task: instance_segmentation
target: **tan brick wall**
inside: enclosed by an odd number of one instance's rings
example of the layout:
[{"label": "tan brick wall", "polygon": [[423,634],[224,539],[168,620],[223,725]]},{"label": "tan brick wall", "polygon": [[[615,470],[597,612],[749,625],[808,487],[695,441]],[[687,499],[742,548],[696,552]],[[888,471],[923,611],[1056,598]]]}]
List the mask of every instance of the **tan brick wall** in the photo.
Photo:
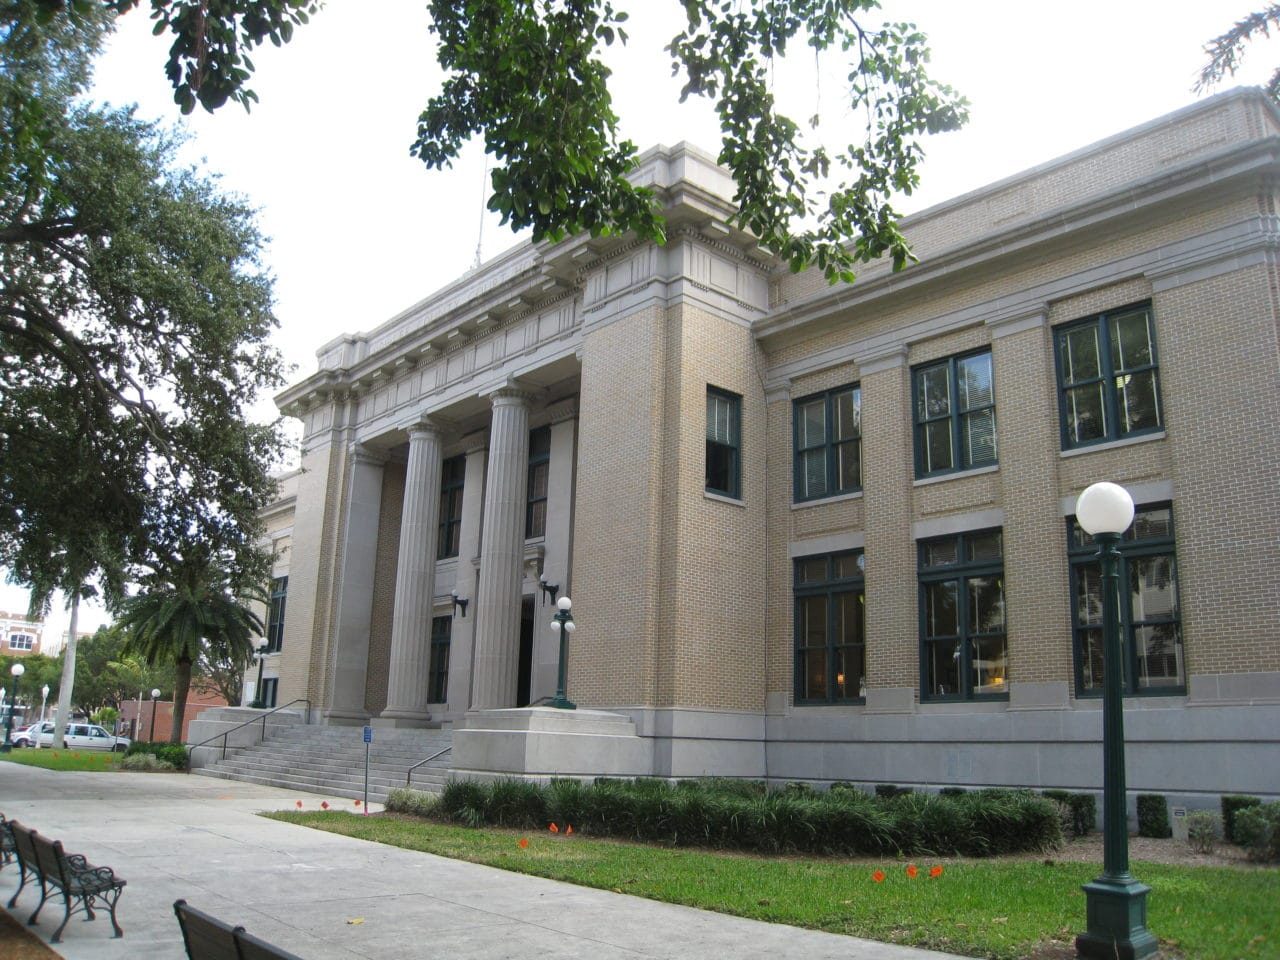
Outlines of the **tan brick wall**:
[{"label": "tan brick wall", "polygon": [[1175,495],[1174,512],[1186,656],[1190,674],[1209,674],[1280,670],[1280,606],[1276,601],[1275,577],[1280,565],[1280,482],[1276,481],[1280,452],[1280,378],[1277,373],[1276,268],[1262,265],[1160,293],[1154,300],[1161,363],[1160,370]]}]

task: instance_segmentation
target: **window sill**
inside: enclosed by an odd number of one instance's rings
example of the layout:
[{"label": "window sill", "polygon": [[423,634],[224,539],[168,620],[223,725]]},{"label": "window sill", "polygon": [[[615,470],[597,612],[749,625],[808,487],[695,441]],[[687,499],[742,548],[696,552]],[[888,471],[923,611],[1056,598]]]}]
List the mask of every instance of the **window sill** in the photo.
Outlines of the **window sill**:
[{"label": "window sill", "polygon": [[858,490],[842,494],[838,494],[828,497],[793,502],[790,507],[792,511],[811,507],[815,507],[863,498],[863,490]]},{"label": "window sill", "polygon": [[1120,439],[1095,443],[1060,451],[1060,458],[1067,458],[1089,453],[1121,448],[1164,439],[1167,433],[1163,430],[1157,431]]},{"label": "window sill", "polygon": [[738,498],[734,498],[726,495],[704,490],[704,499],[711,500],[745,508],[745,500]]},{"label": "window sill", "polygon": [[920,478],[913,481],[913,487],[920,487],[942,482],[998,472],[999,464],[990,465]]}]

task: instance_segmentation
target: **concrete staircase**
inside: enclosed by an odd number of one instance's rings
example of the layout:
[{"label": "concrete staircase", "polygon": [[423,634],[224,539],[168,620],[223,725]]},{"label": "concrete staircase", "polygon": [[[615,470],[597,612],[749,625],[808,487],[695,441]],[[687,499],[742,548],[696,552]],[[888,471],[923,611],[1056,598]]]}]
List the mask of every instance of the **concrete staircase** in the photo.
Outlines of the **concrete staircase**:
[{"label": "concrete staircase", "polygon": [[[332,798],[363,799],[366,748],[361,727],[326,726],[294,724],[268,726],[266,739],[254,746],[228,747],[225,759],[219,759],[191,771],[196,774],[244,781],[309,792]],[[382,804],[391,790],[405,785],[408,768],[432,755],[452,746],[452,731],[432,729],[375,728],[369,750],[368,800]],[[412,772],[412,788],[437,793],[443,788],[450,766],[449,752]]]}]

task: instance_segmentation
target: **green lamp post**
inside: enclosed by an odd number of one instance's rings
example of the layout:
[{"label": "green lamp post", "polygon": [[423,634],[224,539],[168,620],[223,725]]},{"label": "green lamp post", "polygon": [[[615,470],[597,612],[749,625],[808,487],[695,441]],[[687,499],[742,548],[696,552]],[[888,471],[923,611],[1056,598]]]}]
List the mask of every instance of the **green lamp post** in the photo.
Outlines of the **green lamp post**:
[{"label": "green lamp post", "polygon": [[13,664],[10,669],[13,680],[12,694],[6,718],[5,729],[3,744],[0,744],[0,752],[9,752],[12,748],[11,738],[12,732],[13,714],[17,703],[20,680],[25,671],[25,666],[19,662]]},{"label": "green lamp post", "polygon": [[1098,543],[1101,572],[1104,660],[1103,736],[1104,756],[1103,805],[1104,873],[1082,888],[1086,896],[1087,930],[1076,937],[1077,957],[1101,960],[1135,960],[1155,955],[1159,943],[1146,927],[1146,895],[1150,888],[1138,882],[1129,872],[1122,687],[1123,660],[1118,618],[1118,542],[1135,517],[1133,499],[1123,487],[1108,481],[1093,484],[1080,495],[1076,505],[1077,522]]},{"label": "green lamp post", "polygon": [[576,709],[576,705],[567,699],[565,694],[566,672],[566,649],[568,637],[576,628],[573,618],[570,612],[572,603],[567,595],[556,601],[557,611],[550,626],[559,635],[559,655],[557,689],[555,697],[549,702],[547,706],[563,709]]}]

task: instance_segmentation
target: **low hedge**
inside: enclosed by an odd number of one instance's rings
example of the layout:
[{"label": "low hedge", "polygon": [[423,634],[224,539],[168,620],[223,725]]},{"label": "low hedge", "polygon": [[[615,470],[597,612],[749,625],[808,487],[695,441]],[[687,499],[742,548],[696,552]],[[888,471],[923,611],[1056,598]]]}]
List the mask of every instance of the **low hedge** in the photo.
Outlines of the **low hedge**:
[{"label": "low hedge", "polygon": [[1261,798],[1250,795],[1237,795],[1229,794],[1221,796],[1220,801],[1224,837],[1228,843],[1239,843],[1234,828],[1236,818],[1239,812],[1250,807],[1261,805]]},{"label": "low hedge", "polygon": [[1138,829],[1139,837],[1166,838],[1172,835],[1166,798],[1161,794],[1139,794],[1136,798]]},{"label": "low hedge", "polygon": [[149,754],[155,756],[158,760],[170,764],[174,769],[182,770],[187,768],[187,750],[183,744],[139,742],[135,741],[125,751],[125,757],[141,754]]},{"label": "low hedge", "polygon": [[1263,862],[1280,862],[1280,802],[1266,804],[1252,804],[1235,810],[1234,835],[1237,843],[1245,848],[1250,859]]},{"label": "low hedge", "polygon": [[[582,833],[674,846],[699,846],[766,853],[794,852],[827,855],[988,855],[1055,848],[1063,839],[1055,805],[1025,790],[976,790],[957,797],[909,793],[882,799],[854,790],[762,792],[713,782],[599,779],[593,783],[558,778],[543,786],[519,780],[457,781],[448,784],[429,814],[442,820],[476,827],[488,825],[541,830],[553,822]],[[390,799],[387,807],[422,814],[424,805],[407,797]]]}]

